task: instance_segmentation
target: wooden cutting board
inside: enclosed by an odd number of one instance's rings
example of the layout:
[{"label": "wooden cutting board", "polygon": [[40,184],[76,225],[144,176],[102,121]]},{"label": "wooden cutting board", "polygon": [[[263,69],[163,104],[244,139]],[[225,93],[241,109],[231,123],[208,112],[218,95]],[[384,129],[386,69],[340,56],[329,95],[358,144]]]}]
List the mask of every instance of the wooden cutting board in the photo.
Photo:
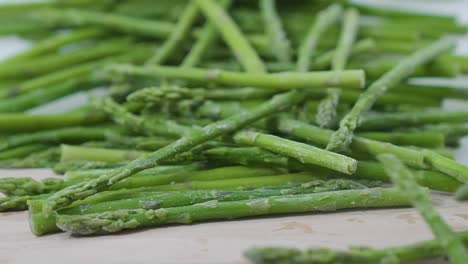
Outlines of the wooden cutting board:
[{"label": "wooden cutting board", "polygon": [[[397,246],[432,238],[431,232],[415,210],[411,208],[398,208],[400,209],[342,211],[334,213],[308,214],[205,223],[181,226],[171,226],[142,230],[115,235],[90,237],[75,237],[64,233],[38,237],[30,233],[26,212],[0,214],[0,264],[23,263],[46,264],[61,263],[130,263],[223,264],[248,264],[242,256],[243,251],[251,246],[327,247],[343,249],[352,245],[359,245],[379,247]],[[468,202],[462,203],[453,201],[452,197],[442,193],[435,193],[433,197],[434,203],[447,222],[456,230],[468,230]],[[21,177],[28,176],[39,179],[54,175],[48,170],[0,170],[0,177],[15,176]],[[425,263],[447,263],[441,259]]]}]

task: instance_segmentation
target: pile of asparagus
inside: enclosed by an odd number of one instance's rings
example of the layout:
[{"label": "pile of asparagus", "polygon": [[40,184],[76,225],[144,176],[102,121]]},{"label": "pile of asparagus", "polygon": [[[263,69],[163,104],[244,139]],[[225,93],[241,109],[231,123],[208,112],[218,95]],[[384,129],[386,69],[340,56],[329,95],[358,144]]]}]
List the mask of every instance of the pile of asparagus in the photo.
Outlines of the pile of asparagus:
[{"label": "pile of asparagus", "polygon": [[[468,197],[468,167],[454,161],[453,150],[468,132],[468,111],[445,111],[440,108],[444,99],[468,99],[468,90],[452,86],[418,85],[410,77],[454,77],[468,72],[468,58],[453,53],[458,36],[468,30],[451,17],[376,8],[347,1],[289,1],[173,0],[169,1],[79,0],[53,0],[48,2],[0,5],[0,35],[15,34],[34,42],[31,48],[0,62],[0,166],[4,168],[50,168],[63,176],[38,181],[31,178],[0,178],[0,191],[6,195],[0,201],[0,211],[28,210],[31,229],[34,234],[41,235],[64,231],[79,235],[108,234],[130,229],[291,213],[308,213],[346,209],[414,206],[432,228],[436,240],[403,247],[386,249],[355,248],[345,252],[323,249],[254,248],[245,255],[255,263],[401,263],[437,256],[448,256],[454,264],[467,262],[468,233],[454,233],[431,205],[430,190],[449,192],[461,201]],[[92,98],[83,107],[56,114],[31,114],[29,110],[69,95],[101,86],[107,87],[105,97]]]}]

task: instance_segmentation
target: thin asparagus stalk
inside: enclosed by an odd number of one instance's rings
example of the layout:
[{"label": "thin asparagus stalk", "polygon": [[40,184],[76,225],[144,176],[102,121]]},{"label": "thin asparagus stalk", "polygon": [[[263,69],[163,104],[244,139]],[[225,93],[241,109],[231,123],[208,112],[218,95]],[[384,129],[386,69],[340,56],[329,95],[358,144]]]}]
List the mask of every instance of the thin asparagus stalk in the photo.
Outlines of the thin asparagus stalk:
[{"label": "thin asparagus stalk", "polygon": [[114,40],[106,41],[94,47],[63,54],[55,54],[47,56],[42,56],[38,58],[34,58],[26,62],[12,63],[8,63],[8,65],[0,66],[0,78],[11,79],[23,79],[45,74],[67,67],[93,60],[121,53],[127,50],[131,46],[131,42],[127,39],[116,39]]},{"label": "thin asparagus stalk", "polygon": [[[351,150],[358,153],[368,153],[374,156],[384,153],[389,153],[396,156],[410,166],[420,169],[426,169],[430,168],[448,175],[461,182],[466,182],[468,179],[468,168],[463,165],[432,151],[424,149],[422,150],[416,150],[406,147],[397,146],[392,144],[354,136],[350,146]],[[329,130],[321,129],[317,127],[298,121],[286,118],[278,118],[277,129],[281,132],[304,140],[313,143],[320,145],[325,145],[333,133]]]},{"label": "thin asparagus stalk", "polygon": [[41,181],[37,181],[31,178],[14,178],[9,177],[5,178],[0,178],[0,192],[8,196],[17,196],[34,195],[52,192],[52,191],[56,191],[63,186],[63,180],[56,178],[48,178]]},{"label": "thin asparagus stalk", "polygon": [[177,49],[186,38],[192,26],[196,21],[199,14],[199,10],[194,2],[188,2],[177,23],[171,33],[162,45],[162,46],[157,49],[155,54],[147,62],[147,64],[164,64]]},{"label": "thin asparagus stalk", "polygon": [[38,56],[52,52],[58,49],[67,44],[84,40],[104,36],[105,32],[93,29],[85,29],[83,30],[76,30],[70,33],[54,35],[51,37],[45,39],[35,45],[31,48],[25,51],[7,59],[1,62],[1,64],[6,66],[10,63],[14,63],[25,62],[32,58],[37,58]]},{"label": "thin asparagus stalk", "polygon": [[110,133],[106,135],[106,141],[109,145],[114,147],[118,146],[122,148],[134,148],[138,150],[144,150],[149,151],[147,150],[153,151],[172,143],[172,139],[160,137],[145,137],[125,136],[115,133]]},{"label": "thin asparagus stalk", "polygon": [[[210,21],[206,21],[205,25],[197,39],[196,43],[193,46],[190,51],[184,59],[181,65],[183,67],[194,67],[198,65],[204,57],[217,38],[218,32],[216,25]],[[231,4],[231,0],[225,0],[223,1],[219,1],[220,5],[225,8]]]},{"label": "thin asparagus stalk", "polygon": [[408,194],[409,199],[426,221],[431,228],[433,233],[437,240],[452,262],[456,264],[463,264],[468,258],[468,251],[464,246],[462,241],[459,237],[443,219],[432,206],[430,194],[418,185],[412,174],[398,158],[390,154],[378,154],[378,160],[383,163],[385,170],[397,187],[400,190]]},{"label": "thin asparagus stalk", "polygon": [[236,57],[243,66],[247,72],[260,73],[266,72],[265,66],[251,45],[245,37],[234,21],[224,9],[217,3],[211,0],[195,0],[195,2],[209,20],[218,28],[219,32]]},{"label": "thin asparagus stalk", "polygon": [[260,147],[270,151],[276,153],[286,156],[292,157],[298,160],[302,163],[318,165],[347,174],[352,174],[356,171],[357,161],[351,158],[338,154],[330,152],[305,144],[281,138],[276,136],[254,132],[239,132],[235,134],[234,139],[237,143],[251,145]]},{"label": "thin asparagus stalk", "polygon": [[320,127],[325,128],[330,128],[335,124],[336,120],[337,113],[337,109],[339,102],[341,93],[341,89],[337,89],[329,88],[327,97],[320,101],[315,118],[316,122]]},{"label": "thin asparagus stalk", "polygon": [[298,54],[297,69],[300,72],[309,72],[311,59],[315,54],[318,42],[321,37],[331,26],[337,22],[342,12],[341,6],[337,5],[332,5],[319,13],[316,20],[310,29],[305,38],[301,44],[299,48]]},{"label": "thin asparagus stalk", "polygon": [[49,146],[44,144],[32,144],[28,145],[22,146],[19,147],[4,151],[0,152],[0,160],[10,159],[14,159],[23,158],[34,152],[41,151],[46,149],[51,146]]},{"label": "thin asparagus stalk", "polygon": [[44,213],[49,214],[52,210],[66,206],[77,200],[83,199],[104,189],[138,172],[158,165],[162,161],[173,158],[180,154],[219,136],[233,132],[272,113],[280,111],[289,107],[299,102],[303,99],[302,93],[293,91],[288,93],[282,94],[274,97],[269,101],[259,106],[250,112],[244,112],[221,121],[214,123],[181,138],[173,143],[150,154],[141,157],[130,163],[122,168],[117,169],[113,172],[100,177],[84,184],[79,184],[63,189],[47,199],[44,209]]},{"label": "thin asparagus stalk", "polygon": [[[330,191],[354,189],[366,189],[367,187],[361,184],[347,180],[338,180],[322,181],[318,180],[316,181],[296,186],[279,186],[272,189],[265,188],[241,191],[219,191],[215,190],[177,191],[166,193],[148,193],[144,196],[135,198],[121,199],[116,199],[112,201],[97,203],[86,203],[73,207],[60,210],[60,214],[68,215],[101,213],[111,211],[145,208],[146,209],[152,209],[167,208],[185,206],[217,200],[220,202],[235,201],[262,198],[281,195],[292,194],[316,193]],[[34,234],[39,235],[60,231],[56,225],[55,217],[44,218],[42,212],[36,212],[31,208],[30,215],[30,225]],[[31,207],[36,205],[30,203]]]},{"label": "thin asparagus stalk", "polygon": [[464,200],[468,200],[468,184],[466,184],[459,188],[455,194],[456,199],[461,201]]},{"label": "thin asparagus stalk", "polygon": [[161,38],[166,38],[172,31],[174,27],[172,23],[161,21],[141,19],[128,16],[106,13],[97,11],[73,9],[55,9],[51,8],[37,11],[33,14],[36,19],[50,23],[50,25],[59,25],[82,26],[95,26],[128,34],[146,37]]},{"label": "thin asparagus stalk", "polygon": [[[410,263],[415,261],[429,259],[446,255],[439,242],[435,240],[426,241],[404,246],[379,249],[364,247],[351,248],[347,251],[332,250],[326,248],[310,249],[302,250],[283,248],[272,247],[260,248],[253,248],[249,249],[245,252],[245,256],[255,264],[275,264],[292,263],[303,264],[307,263],[326,264],[343,263],[352,264],[389,263]],[[463,240],[466,246],[468,243],[468,232],[460,232],[456,234]]]},{"label": "thin asparagus stalk", "polygon": [[393,132],[389,133],[383,132],[369,132],[357,133],[358,136],[375,140],[387,142],[397,145],[408,146],[416,146],[426,148],[440,148],[445,146],[445,136],[442,132],[422,131],[416,132]]},{"label": "thin asparagus stalk", "polygon": [[26,157],[21,159],[13,159],[0,161],[0,167],[5,168],[49,168],[54,166],[58,162],[60,154],[59,149],[55,147],[51,147],[47,149],[42,151],[32,153]]},{"label": "thin asparagus stalk", "polygon": [[352,47],[357,36],[359,25],[359,12],[355,9],[350,8],[346,10],[344,14],[344,18],[342,24],[342,29],[338,45],[334,54],[332,62],[332,70],[336,71],[340,71],[346,68],[347,61],[352,49]]},{"label": "thin asparagus stalk", "polygon": [[[153,210],[138,209],[124,210],[86,215],[57,215],[57,225],[60,229],[77,234],[87,235],[99,233],[111,233],[129,229],[139,228],[147,226],[155,226],[172,223],[187,224],[194,222],[219,219],[232,219],[264,215],[306,212],[329,211],[350,208],[370,208],[402,206],[408,205],[405,195],[393,189],[372,188],[374,189],[336,191],[311,194],[278,196],[250,200],[227,202],[216,202],[204,203],[188,206],[176,207]],[[117,221],[122,224],[116,225]]]},{"label": "thin asparagus stalk", "polygon": [[60,161],[63,162],[74,161],[79,160],[86,161],[84,160],[93,161],[100,161],[112,163],[112,162],[131,161],[143,155],[148,154],[148,152],[129,150],[106,149],[98,148],[85,147],[66,145],[62,144],[61,147],[61,157]]},{"label": "thin asparagus stalk", "polygon": [[54,129],[73,126],[80,126],[95,125],[105,120],[106,116],[98,112],[87,111],[85,112],[54,114],[39,114],[9,113],[4,113],[0,114],[0,132],[5,133],[20,133]]},{"label": "thin asparagus stalk", "polygon": [[[335,50],[327,52],[324,53],[319,55],[312,61],[312,66],[311,64],[312,69],[317,70],[322,70],[326,69],[331,65],[333,60],[336,55],[337,49],[335,49]],[[357,41],[351,48],[350,52],[350,56],[354,56],[357,55],[371,51],[374,51],[376,48],[376,44],[374,40],[372,39],[364,39]]]},{"label": "thin asparagus stalk", "polygon": [[[180,68],[168,66],[151,66],[141,67],[129,65],[116,65],[109,68],[111,74],[136,76],[157,77],[171,79],[181,79],[196,82],[221,84],[239,86],[248,86],[283,90],[300,88],[301,89],[322,88],[325,86],[335,86],[343,88],[363,88],[365,81],[364,72],[360,70],[350,70],[342,71],[337,77],[334,72],[318,72],[302,73],[288,72],[271,74],[253,73],[243,73],[214,70],[207,70],[195,68]],[[331,77],[336,76],[336,78]]]},{"label": "thin asparagus stalk", "polygon": [[260,4],[260,9],[264,23],[265,30],[271,44],[272,52],[278,61],[288,63],[292,61],[292,55],[291,44],[289,40],[283,27],[281,19],[277,11],[275,0],[262,0],[258,3]]},{"label": "thin asparagus stalk", "polygon": [[453,48],[455,44],[454,38],[444,38],[435,42],[428,47],[418,51],[402,61],[391,70],[372,84],[360,97],[352,109],[340,122],[340,127],[333,135],[326,149],[337,151],[343,151],[348,147],[352,140],[352,135],[354,131],[360,124],[361,115],[370,109],[371,109],[375,102],[380,96],[403,80],[411,75],[415,68],[428,62],[444,52]]},{"label": "thin asparagus stalk", "polygon": [[468,111],[461,110],[459,111],[428,111],[424,112],[402,113],[388,113],[375,116],[371,115],[367,115],[362,118],[360,129],[363,130],[384,130],[396,127],[421,126],[422,125],[442,123],[461,123],[468,122]]},{"label": "thin asparagus stalk", "polygon": [[105,134],[111,131],[123,131],[117,127],[68,127],[66,128],[61,128],[36,132],[33,133],[21,134],[10,136],[3,141],[0,145],[0,152],[7,149],[26,145],[36,143],[51,143],[80,142],[92,140],[101,140],[105,139]]}]

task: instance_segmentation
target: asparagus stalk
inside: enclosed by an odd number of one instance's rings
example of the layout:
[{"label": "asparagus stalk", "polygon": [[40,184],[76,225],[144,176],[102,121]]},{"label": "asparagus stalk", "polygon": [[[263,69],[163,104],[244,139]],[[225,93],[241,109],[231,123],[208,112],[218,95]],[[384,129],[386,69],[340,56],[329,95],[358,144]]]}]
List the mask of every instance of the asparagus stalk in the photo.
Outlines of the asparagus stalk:
[{"label": "asparagus stalk", "polygon": [[48,194],[41,194],[43,195],[38,195],[30,196],[32,195],[20,196],[14,196],[4,197],[0,198],[0,212],[13,211],[20,211],[25,210],[28,208],[27,201],[35,199],[43,199],[50,195]]},{"label": "asparagus stalk", "polygon": [[426,148],[440,148],[445,146],[445,136],[442,132],[422,131],[416,132],[367,132],[357,133],[358,136],[370,139],[387,142],[397,145],[408,146],[416,146]]},{"label": "asparagus stalk", "polygon": [[[254,263],[259,264],[269,263],[269,264],[292,263],[313,263],[322,264],[345,263],[351,264],[384,263],[388,262],[393,263],[409,263],[415,261],[428,259],[441,256],[446,256],[439,242],[435,240],[430,240],[405,246],[377,249],[365,247],[352,248],[347,251],[341,251],[324,248],[300,250],[294,249],[272,247],[260,248],[253,248],[249,249],[245,252],[245,256]],[[468,244],[468,232],[459,232],[458,234],[465,244]]]},{"label": "asparagus stalk", "polygon": [[154,151],[171,143],[172,141],[171,139],[160,137],[145,137],[125,136],[115,133],[108,133],[106,136],[106,141],[109,145],[114,147],[118,146],[122,148],[134,148],[138,150],[146,150],[146,151],[150,150]]},{"label": "asparagus stalk", "polygon": [[7,67],[8,64],[13,63],[25,62],[32,58],[36,58],[40,56],[54,51],[68,44],[79,41],[89,39],[104,36],[105,32],[93,29],[85,29],[83,30],[75,30],[70,33],[54,35],[51,37],[47,38],[36,44],[31,48],[23,52],[13,56],[1,62],[1,65]]},{"label": "asparagus stalk", "polygon": [[[123,199],[116,199],[112,201],[97,203],[84,203],[78,206],[73,207],[60,210],[60,214],[68,215],[101,213],[111,211],[145,208],[146,209],[152,209],[167,208],[185,206],[217,200],[220,202],[235,201],[262,198],[281,195],[292,194],[298,194],[324,192],[329,191],[355,189],[365,189],[366,187],[358,183],[347,180],[338,180],[322,181],[318,180],[300,185],[287,186],[278,186],[271,189],[265,188],[241,191],[232,190],[232,191],[205,190],[187,191],[175,191],[167,193],[147,193],[142,197]],[[30,201],[30,226],[34,234],[39,235],[60,231],[56,226],[55,217],[45,218],[42,213],[34,210],[35,204]]]},{"label": "asparagus stalk", "polygon": [[0,152],[0,160],[14,159],[23,158],[34,152],[41,151],[46,149],[50,147],[49,146],[45,144],[32,144],[28,145],[22,146],[19,147],[4,151]]},{"label": "asparagus stalk", "polygon": [[316,20],[312,26],[309,30],[305,38],[301,44],[299,48],[298,54],[297,69],[300,72],[305,72],[309,71],[311,58],[315,55],[316,49],[317,44],[320,38],[331,26],[337,22],[342,12],[341,6],[337,5],[332,5],[319,13]]},{"label": "asparagus stalk", "polygon": [[341,93],[341,89],[335,89],[329,88],[327,97],[320,101],[315,118],[318,125],[323,128],[328,128],[332,127],[335,123],[337,114],[337,109],[339,102]]},{"label": "asparagus stalk", "polygon": [[377,116],[369,115],[363,116],[361,125],[359,129],[366,130],[384,130],[392,128],[396,126],[398,127],[419,126],[428,124],[447,123],[461,123],[468,122],[468,111],[461,110],[459,111],[428,111],[424,112],[402,113],[390,113],[382,114]]},{"label": "asparagus stalk", "polygon": [[63,184],[63,180],[56,178],[47,178],[40,182],[35,180],[31,178],[14,178],[9,177],[5,178],[0,178],[0,192],[8,196],[16,196],[35,195],[40,194],[47,193],[58,190]]},{"label": "asparagus stalk", "polygon": [[354,131],[359,125],[361,115],[372,107],[377,99],[389,89],[411,75],[415,68],[426,63],[444,52],[453,48],[455,41],[450,38],[444,38],[435,42],[428,47],[417,52],[403,60],[396,66],[372,84],[360,97],[352,109],[340,122],[340,127],[333,135],[327,147],[328,150],[343,151],[348,147],[352,140],[352,135]]},{"label": "asparagus stalk", "polygon": [[61,144],[61,157],[60,161],[63,162],[74,161],[79,160],[86,161],[84,160],[95,161],[100,161],[112,163],[113,162],[130,161],[138,158],[143,155],[148,154],[148,152],[129,150],[105,149],[99,148],[83,147],[67,145]]},{"label": "asparagus stalk", "polygon": [[[375,189],[335,191],[311,194],[278,196],[258,199],[228,202],[219,202],[215,201],[187,206],[176,207],[153,210],[138,209],[124,210],[86,215],[57,215],[57,225],[60,229],[76,234],[87,235],[101,233],[109,233],[118,232],[123,230],[174,223],[185,224],[202,221],[220,219],[232,219],[264,215],[306,212],[329,211],[351,208],[370,208],[402,206],[408,205],[405,195],[393,189],[373,188]],[[122,223],[116,226],[117,222]]]},{"label": "asparagus stalk", "polygon": [[[200,34],[198,37],[196,42],[193,46],[190,51],[184,59],[181,65],[183,67],[194,67],[198,65],[206,54],[217,38],[218,34],[216,25],[210,21],[207,21]],[[231,0],[226,0],[222,1],[219,1],[221,6],[226,7],[231,4]]]},{"label": "asparagus stalk", "polygon": [[0,161],[0,167],[5,168],[49,168],[54,166],[58,161],[60,153],[58,148],[54,147],[50,147],[49,149],[33,153],[26,157],[21,159],[13,159]]},{"label": "asparagus stalk", "polygon": [[[431,168],[437,171],[441,172],[454,178],[461,182],[466,182],[468,178],[468,168],[465,166],[432,151],[426,150],[415,150],[410,148],[397,146],[392,144],[354,136],[352,141],[350,147],[353,152],[368,153],[374,156],[384,153],[389,153],[396,156],[410,166],[420,169],[424,169]],[[281,132],[309,142],[321,145],[325,145],[331,137],[332,132],[298,121],[286,118],[279,118],[277,125],[277,129]]]},{"label": "asparagus stalk", "polygon": [[275,0],[261,0],[259,3],[262,16],[264,23],[266,33],[269,39],[271,44],[272,53],[278,61],[288,63],[292,61],[292,55],[291,44],[289,40],[283,27],[281,19],[277,11]]},{"label": "asparagus stalk", "polygon": [[246,71],[256,73],[256,72],[261,73],[266,72],[265,67],[263,63],[251,45],[242,33],[234,21],[224,9],[217,3],[211,0],[195,0],[195,2],[209,20],[217,27],[225,42],[229,46],[233,53],[246,70]]},{"label": "asparagus stalk", "polygon": [[154,55],[148,60],[147,64],[164,64],[177,49],[181,44],[182,41],[186,38],[189,31],[192,26],[196,21],[198,17],[199,11],[195,3],[189,2],[186,6],[182,14],[181,14],[178,22],[173,30],[161,47],[159,47]]},{"label": "asparagus stalk", "polygon": [[[319,55],[313,60],[311,65],[312,69],[317,70],[323,70],[328,68],[332,63],[332,62],[337,55],[338,49],[333,50]],[[351,48],[349,52],[349,56],[353,56],[368,52],[376,50],[376,42],[372,39],[363,39],[357,41]]]},{"label": "asparagus stalk", "polygon": [[110,68],[110,74],[156,77],[171,79],[180,79],[189,81],[239,86],[250,86],[262,88],[277,89],[281,90],[298,88],[302,89],[319,88],[326,86],[337,86],[343,88],[362,88],[364,85],[364,73],[360,70],[350,70],[342,71],[338,76],[331,72],[321,72],[299,73],[289,72],[272,74],[252,73],[242,73],[214,70],[207,70],[195,68],[180,68],[168,66],[152,66],[140,67],[129,65],[116,65]]},{"label": "asparagus stalk", "polygon": [[254,132],[239,132],[235,134],[234,139],[237,143],[257,146],[282,155],[292,157],[298,160],[302,163],[318,165],[347,174],[352,174],[356,171],[357,161],[351,158],[338,154],[330,152],[305,144],[281,138],[276,136]]},{"label": "asparagus stalk", "polygon": [[269,101],[259,106],[250,112],[245,112],[207,126],[181,138],[173,143],[150,154],[141,157],[121,168],[115,170],[115,171],[83,184],[78,184],[67,188],[56,193],[47,200],[44,209],[44,213],[49,214],[52,210],[66,206],[77,200],[82,199],[109,187],[117,182],[148,168],[155,167],[162,161],[170,159],[210,140],[228,133],[233,132],[247,125],[275,112],[285,109],[303,100],[302,93],[293,91],[291,92],[276,96]]},{"label": "asparagus stalk", "polygon": [[347,60],[350,55],[353,44],[356,38],[359,26],[359,12],[356,10],[351,8],[346,10],[344,14],[344,18],[342,24],[342,29],[338,45],[334,54],[332,62],[332,70],[340,71],[346,68]]},{"label": "asparagus stalk", "polygon": [[107,13],[97,11],[73,9],[56,9],[50,8],[35,12],[34,17],[40,21],[44,21],[53,25],[88,26],[95,26],[128,34],[146,37],[161,38],[165,38],[171,33],[174,26],[172,23],[160,21],[142,19],[126,16]]},{"label": "asparagus stalk", "polygon": [[92,140],[101,140],[105,139],[105,136],[110,130],[115,131],[123,131],[119,128],[115,127],[69,127],[65,128],[60,128],[56,129],[48,130],[25,134],[21,134],[10,136],[4,140],[0,145],[0,152],[7,149],[26,145],[36,143],[53,143],[80,142]]},{"label": "asparagus stalk", "polygon": [[383,163],[385,170],[397,187],[400,190],[408,194],[409,199],[426,221],[431,228],[434,235],[444,251],[445,251],[451,261],[456,264],[463,264],[468,258],[468,252],[460,238],[443,219],[431,205],[431,201],[430,194],[417,184],[412,174],[398,158],[390,154],[382,154],[378,156],[378,160]]}]

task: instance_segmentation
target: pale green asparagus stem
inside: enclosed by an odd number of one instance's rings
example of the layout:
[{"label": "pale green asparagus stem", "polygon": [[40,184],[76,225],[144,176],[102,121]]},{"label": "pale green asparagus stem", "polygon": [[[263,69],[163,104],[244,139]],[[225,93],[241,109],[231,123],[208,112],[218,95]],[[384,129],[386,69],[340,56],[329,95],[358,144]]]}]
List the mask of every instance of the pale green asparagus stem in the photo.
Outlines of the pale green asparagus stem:
[{"label": "pale green asparagus stem", "polygon": [[411,75],[417,67],[426,63],[435,58],[439,55],[453,48],[455,44],[455,40],[452,38],[442,38],[429,46],[413,54],[400,62],[391,70],[385,74],[371,85],[359,98],[350,112],[341,120],[339,129],[334,133],[327,147],[327,149],[335,151],[344,151],[348,147],[352,140],[353,131],[360,125],[361,115],[371,109],[374,104],[387,90],[392,88],[400,82]]},{"label": "pale green asparagus stem", "polygon": [[396,156],[389,154],[382,154],[377,157],[383,164],[386,172],[390,177],[397,187],[398,189],[407,194],[409,199],[426,221],[429,226],[430,226],[435,237],[447,254],[450,260],[455,264],[464,264],[468,258],[468,252],[460,238],[443,219],[432,206],[430,194],[417,184],[414,176]]},{"label": "pale green asparagus stem", "polygon": [[337,109],[339,102],[341,93],[341,89],[337,89],[329,88],[327,97],[320,101],[317,111],[316,118],[316,122],[320,127],[325,128],[330,128],[336,123]]},{"label": "pale green asparagus stem", "polygon": [[340,71],[346,68],[347,61],[350,55],[355,39],[356,39],[359,26],[359,12],[356,10],[351,8],[346,10],[344,14],[344,18],[342,24],[342,29],[339,41],[333,57],[332,64],[332,70],[336,71]]},{"label": "pale green asparagus stem", "polygon": [[332,5],[319,13],[316,20],[308,32],[306,37],[299,47],[298,55],[297,68],[298,72],[308,72],[310,68],[311,60],[314,56],[316,52],[316,48],[319,40],[326,31],[334,24],[338,21],[343,9],[338,5]]}]

